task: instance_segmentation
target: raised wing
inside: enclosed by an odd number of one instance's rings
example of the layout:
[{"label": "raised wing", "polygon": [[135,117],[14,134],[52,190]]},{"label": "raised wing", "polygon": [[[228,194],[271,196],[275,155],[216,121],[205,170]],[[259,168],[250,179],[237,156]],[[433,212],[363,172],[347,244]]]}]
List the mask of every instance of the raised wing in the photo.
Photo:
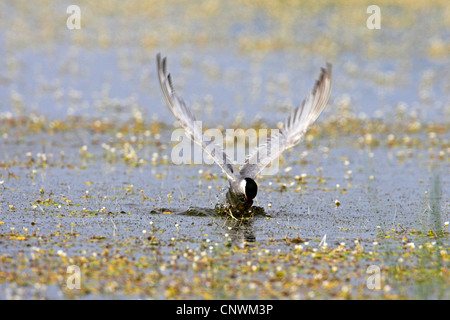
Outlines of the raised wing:
[{"label": "raised wing", "polygon": [[255,179],[257,174],[259,173],[274,160],[277,159],[282,152],[298,144],[301,140],[309,127],[320,115],[327,103],[331,92],[332,76],[332,65],[327,62],[327,67],[321,69],[321,73],[319,78],[316,82],[313,90],[305,100],[298,107],[293,110],[286,120],[283,129],[277,134],[268,139],[267,143],[259,146],[250,154],[240,171],[241,177],[248,177]]},{"label": "raised wing", "polygon": [[227,157],[221,146],[217,145],[212,141],[204,141],[203,134],[198,126],[194,125],[195,121],[195,117],[182,99],[174,91],[170,74],[167,74],[166,67],[166,58],[161,59],[160,54],[157,54],[157,69],[159,82],[166,102],[169,107],[185,131],[186,135],[193,141],[201,146],[204,151],[209,154],[212,158],[221,168],[225,173],[231,182],[236,180],[236,177],[233,173],[233,168],[230,161]]}]

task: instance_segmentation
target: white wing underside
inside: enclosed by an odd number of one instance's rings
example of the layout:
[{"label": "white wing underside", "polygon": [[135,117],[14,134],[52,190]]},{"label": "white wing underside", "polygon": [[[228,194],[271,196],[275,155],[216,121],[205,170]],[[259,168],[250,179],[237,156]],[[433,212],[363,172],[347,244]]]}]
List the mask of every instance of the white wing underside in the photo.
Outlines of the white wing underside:
[{"label": "white wing underside", "polygon": [[331,89],[332,66],[328,63],[326,69],[322,68],[320,77],[316,82],[314,89],[304,101],[299,106],[295,108],[287,118],[283,127],[278,134],[268,139],[267,143],[259,146],[251,153],[240,170],[241,177],[249,177],[253,179],[267,166],[279,157],[282,152],[298,144],[302,139],[308,129],[320,115],[327,103],[330,95]]},{"label": "white wing underside", "polygon": [[203,134],[198,126],[195,126],[195,118],[191,111],[187,107],[185,103],[174,91],[170,74],[167,74],[166,67],[166,58],[161,59],[160,53],[157,56],[157,65],[158,77],[165,100],[167,104],[185,131],[186,135],[193,141],[201,146],[204,151],[218,164],[225,173],[230,182],[236,181],[236,177],[233,172],[232,162],[228,158],[222,147],[216,144],[212,141],[205,141]]},{"label": "white wing underside", "polygon": [[[286,120],[283,128],[275,135],[268,139],[266,143],[257,147],[247,158],[239,173],[241,179],[248,177],[254,179],[267,166],[277,159],[282,152],[298,144],[301,140],[309,127],[319,116],[326,105],[330,95],[331,87],[332,68],[331,64],[327,64],[326,69],[322,68],[320,77],[316,82],[314,89],[304,101],[297,107],[293,110]],[[235,182],[239,179],[234,173],[232,162],[227,156],[222,147],[211,141],[204,141],[203,134],[199,128],[194,125],[195,117],[187,107],[185,103],[175,92],[173,88],[170,74],[167,74],[166,67],[166,58],[161,59],[160,54],[157,54],[157,65],[158,77],[165,100],[167,104],[185,131],[186,135],[193,141],[201,146],[204,151],[218,164],[227,176],[231,183]]]}]

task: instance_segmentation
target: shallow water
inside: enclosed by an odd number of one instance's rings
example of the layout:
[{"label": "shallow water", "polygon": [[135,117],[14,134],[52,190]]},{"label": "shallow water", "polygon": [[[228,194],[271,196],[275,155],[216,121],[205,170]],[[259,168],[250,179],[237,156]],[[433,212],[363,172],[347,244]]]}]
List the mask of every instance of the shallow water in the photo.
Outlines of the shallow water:
[{"label": "shallow water", "polygon": [[[378,35],[367,36],[367,30],[341,25],[345,32],[329,21],[346,19],[341,7],[328,6],[312,14],[307,7],[303,27],[314,24],[318,28],[295,29],[296,24],[278,26],[287,32],[277,45],[263,39],[277,31],[276,17],[267,18],[269,8],[245,8],[234,19],[249,14],[252,18],[245,25],[237,20],[218,31],[217,40],[209,30],[204,31],[205,43],[199,46],[189,41],[204,41],[190,34],[177,43],[176,31],[169,40],[157,34],[148,35],[139,15],[127,20],[119,14],[92,19],[78,35],[56,28],[54,35],[46,29],[14,38],[16,28],[32,31],[35,21],[24,22],[29,4],[1,4],[3,12],[17,12],[1,24],[0,53],[7,58],[0,62],[0,219],[0,298],[151,298],[231,298],[368,298],[449,298],[448,259],[449,132],[448,87],[445,82],[448,57],[435,42],[446,35],[439,8],[432,6],[420,13],[417,8],[398,8],[406,22],[410,14],[420,21],[434,21],[428,31],[419,24],[383,28]],[[334,84],[330,103],[304,142],[283,155],[277,175],[258,177],[259,192],[255,202],[265,213],[244,219],[216,214],[215,205],[222,203],[228,183],[216,165],[172,165],[170,133],[178,126],[164,103],[157,84],[154,56],[160,51],[167,56],[175,84],[206,127],[275,127],[310,90],[325,61],[333,62]],[[83,279],[80,290],[67,289],[67,266],[80,265]],[[366,286],[368,265],[381,267],[382,285],[379,291]],[[155,18],[147,26],[169,30],[170,24]],[[116,37],[105,25],[115,22],[122,25]],[[203,26],[215,25],[206,14],[196,20]],[[434,33],[434,40],[413,36],[417,32]],[[142,41],[154,37],[159,45],[144,45]],[[229,21],[226,9],[217,21]],[[96,35],[99,30],[106,32],[108,41]],[[182,13],[169,5],[173,17]],[[199,26],[185,22],[187,31]],[[279,7],[281,17],[292,16]]]}]

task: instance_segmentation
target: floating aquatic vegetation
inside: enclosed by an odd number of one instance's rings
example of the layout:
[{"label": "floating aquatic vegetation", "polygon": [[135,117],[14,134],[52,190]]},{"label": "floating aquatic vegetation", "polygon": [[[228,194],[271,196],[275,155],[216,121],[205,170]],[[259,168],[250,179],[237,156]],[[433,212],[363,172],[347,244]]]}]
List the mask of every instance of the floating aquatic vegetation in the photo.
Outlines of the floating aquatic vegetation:
[{"label": "floating aquatic vegetation", "polygon": [[[1,20],[0,105],[0,298],[14,299],[29,298],[276,299],[372,299],[449,298],[448,261],[448,184],[444,177],[450,153],[446,75],[445,14],[446,1],[390,2],[384,12],[381,33],[366,29],[364,6],[332,1],[302,3],[293,1],[219,2],[165,2],[151,1],[99,1],[94,8],[84,1],[77,3],[82,9],[82,30],[68,31],[64,25],[66,9],[50,3],[19,1],[0,3],[1,12],[14,11]],[[254,206],[241,214],[221,204],[220,192],[227,184],[220,171],[206,165],[174,166],[170,160],[172,130],[178,126],[166,118],[154,77],[153,51],[162,46],[182,53],[173,61],[181,66],[179,89],[192,96],[194,112],[205,119],[204,130],[222,123],[221,132],[228,128],[278,128],[280,119],[298,102],[311,70],[327,59],[337,65],[337,82],[327,111],[306,135],[303,148],[286,153],[280,162],[280,171],[276,175],[258,177],[261,189]],[[81,274],[81,289],[68,288],[68,266],[79,266]],[[379,287],[368,286],[369,276],[380,274]],[[441,173],[430,179],[430,171]]]}]

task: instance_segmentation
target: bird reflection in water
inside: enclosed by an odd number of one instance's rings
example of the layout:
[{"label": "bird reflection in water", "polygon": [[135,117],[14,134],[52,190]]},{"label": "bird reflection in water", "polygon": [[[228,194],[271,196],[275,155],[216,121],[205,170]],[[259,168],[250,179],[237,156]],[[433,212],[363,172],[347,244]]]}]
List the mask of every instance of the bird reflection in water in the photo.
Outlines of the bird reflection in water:
[{"label": "bird reflection in water", "polygon": [[227,219],[224,225],[226,231],[229,235],[231,243],[232,244],[239,247],[244,247],[251,243],[255,242],[256,238],[253,225],[255,219]]}]

